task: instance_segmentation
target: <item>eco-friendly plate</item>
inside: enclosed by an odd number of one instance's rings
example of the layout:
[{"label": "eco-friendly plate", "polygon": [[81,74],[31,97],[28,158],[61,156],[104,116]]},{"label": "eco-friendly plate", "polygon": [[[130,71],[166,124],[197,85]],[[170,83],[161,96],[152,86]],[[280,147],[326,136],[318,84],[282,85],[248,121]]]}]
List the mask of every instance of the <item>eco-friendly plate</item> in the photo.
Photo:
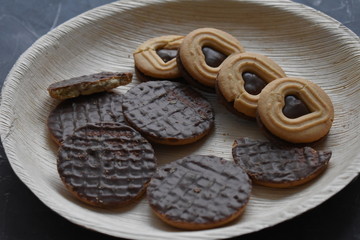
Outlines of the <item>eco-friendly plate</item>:
[{"label": "eco-friendly plate", "polygon": [[[333,19],[305,6],[284,0],[271,0],[179,1],[173,0],[161,1],[153,0],[141,1],[123,0],[90,11],[67,22],[44,36],[22,55],[8,76],[2,92],[0,122],[1,138],[9,160],[15,172],[26,185],[49,207],[72,222],[97,231],[120,237],[142,239],[177,239],[184,238],[195,239],[231,237],[259,230],[282,222],[318,205],[339,191],[357,175],[360,169],[360,42],[357,36]],[[243,216],[234,222],[221,228],[201,231],[183,231],[170,227],[157,219],[148,206],[145,198],[136,204],[114,211],[91,208],[76,200],[63,186],[56,169],[56,155],[57,147],[50,138],[45,122],[50,111],[58,102],[49,97],[46,89],[51,83],[67,78],[103,71],[134,71],[132,53],[139,44],[152,37],[171,34],[185,34],[199,27],[214,27],[227,31],[239,39],[248,51],[266,54],[280,64],[289,76],[302,77],[314,81],[329,94],[335,107],[335,121],[326,142],[320,148],[332,149],[333,153],[330,165],[324,174],[310,183],[293,189],[273,189],[256,186]],[[231,159],[231,146],[235,138],[242,136],[264,137],[254,122],[239,119],[220,106],[213,95],[205,94],[214,104],[216,116],[216,127],[209,137],[189,146],[155,147],[160,165],[192,153],[211,154]],[[132,85],[118,88],[122,93],[137,82],[136,77]]]}]

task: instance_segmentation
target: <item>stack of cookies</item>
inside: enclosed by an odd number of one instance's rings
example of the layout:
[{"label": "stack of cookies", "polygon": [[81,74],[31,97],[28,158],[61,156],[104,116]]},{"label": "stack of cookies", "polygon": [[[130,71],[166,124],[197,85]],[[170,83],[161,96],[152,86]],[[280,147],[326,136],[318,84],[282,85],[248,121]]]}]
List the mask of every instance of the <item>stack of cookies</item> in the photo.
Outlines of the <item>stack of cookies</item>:
[{"label": "stack of cookies", "polygon": [[[50,96],[62,100],[48,117],[48,126],[51,136],[59,146],[58,159],[58,172],[65,185],[78,199],[93,206],[114,208],[123,206],[136,200],[146,191],[149,204],[159,218],[175,227],[192,230],[219,227],[239,217],[244,210],[250,198],[252,183],[278,188],[293,187],[310,181],[324,171],[331,157],[331,151],[318,151],[312,148],[326,137],[331,127],[334,116],[334,111],[330,98],[318,85],[305,79],[289,77],[277,63],[268,57],[257,53],[246,52],[240,41],[230,34],[221,30],[212,28],[199,28],[184,36],[171,35],[152,38],[143,43],[134,51],[135,73],[141,82],[122,95],[108,90],[131,82],[132,73],[99,73],[66,80],[52,84],[48,89]],[[232,148],[233,161],[210,155],[191,155],[157,168],[155,152],[151,144],[178,145],[191,144],[207,136],[213,130],[215,114],[209,101],[202,95],[201,91],[216,94],[220,103],[231,112],[243,118],[256,121],[270,141],[266,142],[245,137],[235,139]]]}]

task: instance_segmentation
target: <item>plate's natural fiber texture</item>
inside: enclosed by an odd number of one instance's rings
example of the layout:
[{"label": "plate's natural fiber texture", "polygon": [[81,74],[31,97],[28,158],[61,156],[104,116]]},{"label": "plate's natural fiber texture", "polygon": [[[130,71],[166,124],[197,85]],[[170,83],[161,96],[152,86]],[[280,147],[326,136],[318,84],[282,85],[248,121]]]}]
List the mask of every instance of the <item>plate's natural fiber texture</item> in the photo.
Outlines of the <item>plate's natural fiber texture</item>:
[{"label": "plate's natural fiber texture", "polygon": [[[18,61],[8,76],[2,92],[0,124],[1,136],[7,156],[15,172],[26,185],[49,207],[74,223],[115,236],[140,239],[225,238],[259,230],[291,218],[318,205],[340,190],[356,176],[360,169],[360,42],[358,37],[333,19],[307,7],[285,0],[268,0],[182,1],[170,0],[166,1],[146,0],[141,1],[123,0],[90,11],[62,25],[37,41]],[[198,27],[214,27],[227,31],[239,39],[247,50],[267,55],[276,61],[290,76],[307,78],[317,83],[330,95],[335,107],[335,121],[327,140],[320,148],[332,148],[333,156],[326,172],[310,184],[292,189],[271,189],[263,187],[254,187],[249,204],[241,218],[225,227],[202,231],[180,231],[164,224],[154,216],[144,199],[137,204],[115,211],[96,209],[83,205],[68,193],[59,178],[56,169],[56,146],[51,140],[46,127],[46,120],[50,111],[58,102],[50,99],[46,90],[51,83],[64,79],[102,71],[133,71],[132,53],[141,42],[157,36],[172,34],[185,34]],[[215,130],[205,139],[195,144],[179,147],[156,147],[156,154],[161,165],[192,153],[211,154],[231,159],[231,146],[234,139],[243,136],[264,138],[255,123],[239,119],[225,110],[218,104],[212,94],[207,94],[215,108],[216,120]],[[124,93],[131,86],[118,88]]]}]

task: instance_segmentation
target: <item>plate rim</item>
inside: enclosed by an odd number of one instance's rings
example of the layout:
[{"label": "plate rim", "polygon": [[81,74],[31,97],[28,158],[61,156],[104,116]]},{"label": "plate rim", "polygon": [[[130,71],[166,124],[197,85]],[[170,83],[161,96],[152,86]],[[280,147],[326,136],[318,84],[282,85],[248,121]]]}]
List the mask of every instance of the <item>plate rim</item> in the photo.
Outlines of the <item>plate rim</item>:
[{"label": "plate rim", "polygon": [[[49,40],[62,35],[65,30],[76,28],[75,24],[90,24],[100,19],[105,18],[113,14],[144,6],[151,4],[160,4],[166,2],[178,2],[181,0],[141,0],[137,1],[127,0],[122,0],[106,4],[87,11],[68,20],[41,37],[32,44],[18,59],[10,71],[5,80],[1,91],[0,108],[0,135],[4,150],[12,169],[19,178],[35,195],[42,202],[53,211],[71,222],[86,228],[94,230],[109,235],[109,233],[96,228],[95,225],[84,224],[77,218],[72,218],[55,203],[44,197],[43,192],[38,189],[26,169],[22,167],[13,148],[14,141],[10,137],[13,130],[11,126],[14,119],[14,111],[11,107],[14,103],[14,98],[11,98],[11,94],[19,85],[21,81],[21,75],[19,70],[27,67],[30,62],[48,46],[53,44]],[[261,230],[273,226],[290,219],[318,206],[347,186],[360,172],[360,151],[348,166],[344,172],[339,175],[320,192],[314,195],[297,208],[302,210],[290,214],[286,214],[279,220],[270,224],[262,222],[258,225],[257,230],[240,231],[229,234],[221,235],[222,238],[227,237],[232,237]],[[341,23],[328,15],[305,5],[287,0],[269,0],[265,1],[257,0],[232,0],[238,2],[251,2],[266,6],[272,6],[276,5],[280,8],[291,6],[292,8],[286,10],[291,12],[299,8],[305,10],[302,14],[310,17],[314,17],[327,20],[338,25],[339,31],[343,31],[360,46],[360,37]],[[130,237],[128,238],[140,237],[144,239],[151,239],[146,236],[131,232],[126,232],[122,231],[120,235],[111,235],[117,237]],[[231,226],[226,228],[226,227],[203,231],[207,237],[208,235],[217,236],[216,232],[222,232],[224,228],[234,230]],[[188,233],[192,232],[183,231],[173,237],[176,239],[184,237],[198,237]],[[320,194],[322,198],[318,198]]]}]

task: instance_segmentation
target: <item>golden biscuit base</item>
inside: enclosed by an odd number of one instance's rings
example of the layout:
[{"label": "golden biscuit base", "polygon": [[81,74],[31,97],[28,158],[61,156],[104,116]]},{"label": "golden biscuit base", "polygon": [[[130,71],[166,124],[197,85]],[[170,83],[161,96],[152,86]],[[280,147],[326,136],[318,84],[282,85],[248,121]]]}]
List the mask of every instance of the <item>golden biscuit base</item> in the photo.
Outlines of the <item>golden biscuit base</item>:
[{"label": "golden biscuit base", "polygon": [[[259,119],[262,123],[264,127],[274,135],[286,141],[293,143],[309,143],[317,141],[327,135],[332,125],[334,117],[334,109],[330,98],[319,86],[312,82],[301,78],[287,77],[273,81],[267,85],[260,94],[258,102],[258,111]],[[285,97],[290,95],[296,96],[304,102],[309,109],[310,113],[304,115],[296,118],[289,118],[284,115],[283,110],[285,103]]]},{"label": "golden biscuit base", "polygon": [[203,47],[209,47],[228,56],[234,53],[240,52],[244,52],[244,49],[238,40],[230,34],[220,30],[213,28],[201,28],[195,30],[191,32],[184,38],[179,51],[179,59],[183,67],[190,76],[204,86],[214,88],[215,86],[216,77],[222,65],[216,67],[212,67],[207,64],[204,55],[203,51]]},{"label": "golden biscuit base", "polygon": [[221,68],[217,77],[217,83],[218,93],[224,97],[228,103],[232,103],[232,107],[237,111],[251,118],[255,118],[258,104],[259,94],[254,95],[248,92],[245,88],[245,81],[243,75],[243,73],[249,72],[255,74],[261,78],[264,82],[268,83],[276,79],[287,76],[283,70],[279,65],[269,58],[263,55],[255,53],[246,53],[240,53],[234,54],[226,59],[223,63]]},{"label": "golden biscuit base", "polygon": [[135,64],[135,68],[139,71],[144,75],[154,79],[154,78],[165,79],[173,79],[180,78],[181,74],[177,66],[176,57],[168,61],[165,61],[158,55],[157,50],[165,49],[170,50],[178,50],[179,47],[184,37],[185,36],[173,35],[168,35],[166,36],[162,36],[150,39],[145,42],[138,47],[133,54]]}]

